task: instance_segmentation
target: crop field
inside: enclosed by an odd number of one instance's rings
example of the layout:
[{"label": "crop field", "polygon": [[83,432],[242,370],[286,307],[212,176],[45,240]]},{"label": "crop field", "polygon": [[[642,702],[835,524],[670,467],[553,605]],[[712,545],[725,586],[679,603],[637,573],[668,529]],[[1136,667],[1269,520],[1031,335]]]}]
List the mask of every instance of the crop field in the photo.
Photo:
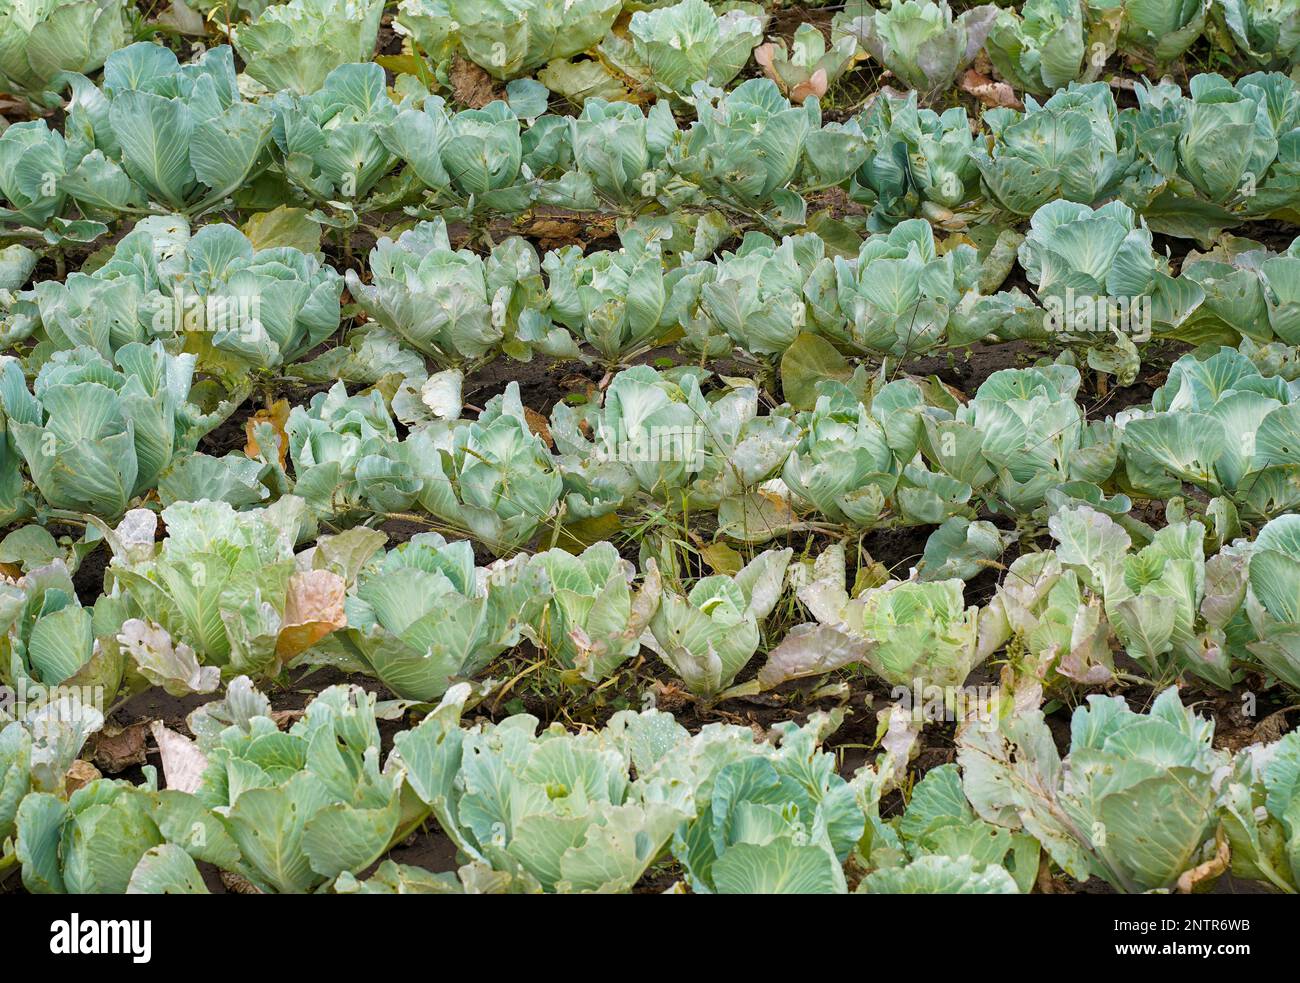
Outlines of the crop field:
[{"label": "crop field", "polygon": [[1300,0],[850,0],[846,3],[635,0],[0,0],[0,894],[791,893],[931,894],[1290,893],[1300,892],[1300,72]]}]

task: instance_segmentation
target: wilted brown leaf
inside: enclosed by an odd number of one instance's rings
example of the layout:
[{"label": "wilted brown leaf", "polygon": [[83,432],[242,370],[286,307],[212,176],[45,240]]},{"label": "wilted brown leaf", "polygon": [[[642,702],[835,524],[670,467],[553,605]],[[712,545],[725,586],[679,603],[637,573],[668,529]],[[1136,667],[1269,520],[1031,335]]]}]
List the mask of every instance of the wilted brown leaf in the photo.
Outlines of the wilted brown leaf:
[{"label": "wilted brown leaf", "polygon": [[995,81],[970,68],[964,74],[960,83],[960,88],[977,99],[984,105],[990,107],[1002,107],[1023,110],[1025,106],[1008,83]]},{"label": "wilted brown leaf", "polygon": [[513,228],[513,232],[535,240],[545,249],[560,248],[567,245],[577,245],[585,248],[592,241],[611,236],[617,231],[613,217],[586,217],[580,220],[552,214],[533,215]]},{"label": "wilted brown leaf", "polygon": [[473,109],[480,109],[495,100],[504,99],[504,90],[499,89],[494,81],[482,68],[458,54],[454,58],[450,74],[450,80],[454,101]]},{"label": "wilted brown leaf", "polygon": [[531,432],[541,438],[550,448],[554,448],[554,441],[549,428],[547,418],[540,413],[528,407],[524,407],[525,420]]},{"label": "wilted brown leaf", "polygon": [[671,681],[661,681],[657,680],[651,683],[650,689],[653,694],[656,708],[664,711],[673,712],[688,704],[692,699],[689,693]]},{"label": "wilted brown leaf", "polygon": [[585,248],[589,238],[585,235],[589,228],[578,222],[551,218],[539,218],[528,223],[523,230],[523,234],[538,241],[539,245],[546,249],[557,249],[570,245],[574,245]]},{"label": "wilted brown leaf", "polygon": [[97,736],[93,746],[92,761],[104,774],[115,775],[132,766],[146,764],[145,738],[150,726],[149,721],[139,721],[123,727],[108,722]]},{"label": "wilted brown leaf", "polygon": [[1253,743],[1269,744],[1281,739],[1288,730],[1288,715],[1293,708],[1285,708],[1262,719],[1254,728],[1251,735],[1251,739]]},{"label": "wilted brown leaf", "polygon": [[103,777],[99,770],[92,763],[78,758],[72,764],[65,777],[65,791],[68,796],[88,784]]},{"label": "wilted brown leaf", "polygon": [[222,883],[229,893],[236,894],[256,895],[265,893],[245,877],[233,872],[221,870],[219,874]]},{"label": "wilted brown leaf", "polygon": [[285,709],[281,710],[272,710],[270,718],[281,731],[286,731],[296,722],[304,716],[306,711],[303,709]]}]

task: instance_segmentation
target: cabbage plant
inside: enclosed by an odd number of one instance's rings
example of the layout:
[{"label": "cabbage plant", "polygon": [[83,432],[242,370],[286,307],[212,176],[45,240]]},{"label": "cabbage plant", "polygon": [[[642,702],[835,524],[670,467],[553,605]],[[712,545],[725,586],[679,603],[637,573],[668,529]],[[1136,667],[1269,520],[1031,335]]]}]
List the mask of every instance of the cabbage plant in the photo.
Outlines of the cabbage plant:
[{"label": "cabbage plant", "polygon": [[233,407],[228,405],[206,414],[189,399],[196,359],[191,355],[169,355],[157,341],[151,346],[135,343],[120,348],[112,364],[92,349],[81,347],[55,354],[38,374],[30,393],[16,359],[6,356],[0,374],[0,396],[8,421],[8,429],[41,496],[53,507],[91,513],[112,521],[122,515],[130,501],[153,487],[160,474],[175,457],[193,450],[201,437],[220,423]]},{"label": "cabbage plant", "polygon": [[400,234],[395,240],[383,236],[369,256],[371,283],[367,284],[351,269],[346,275],[349,292],[372,318],[417,351],[434,359],[442,367],[468,368],[502,350],[523,361],[530,357],[533,343],[546,348],[564,333],[552,338],[538,256],[529,242],[514,236],[498,244],[485,259],[466,249],[452,250],[445,222],[422,222]]},{"label": "cabbage plant", "polygon": [[566,134],[561,117],[544,116],[525,132],[517,115],[508,103],[497,99],[480,108],[449,113],[441,97],[426,97],[422,109],[404,108],[376,131],[392,153],[407,163],[407,173],[432,194],[432,202],[458,203],[469,211],[476,207],[499,211],[519,211],[528,206],[534,193],[534,166],[539,172],[560,161],[568,153],[563,141]]},{"label": "cabbage plant", "polygon": [[400,0],[393,22],[394,33],[411,40],[417,48],[437,64],[446,63],[457,48],[459,24],[451,18],[448,0]]},{"label": "cabbage plant", "polygon": [[421,8],[419,21],[413,21],[407,9],[400,18],[426,50],[435,50],[437,41],[444,35],[453,35],[469,59],[500,80],[527,75],[553,60],[566,58],[592,47],[605,36],[622,7],[620,0],[446,0],[441,10]]},{"label": "cabbage plant", "polygon": [[961,579],[926,582],[892,580],[851,597],[847,588],[844,547],[835,543],[820,554],[798,592],[799,600],[838,643],[840,635],[855,645],[843,646],[873,673],[892,685],[912,686],[917,679],[925,685],[960,687],[973,669],[987,659],[1007,640],[1006,620],[996,609],[965,605]]},{"label": "cabbage plant", "polygon": [[1250,220],[1292,215],[1300,199],[1300,138],[1300,93],[1295,82],[1280,73],[1253,73],[1233,82],[1212,73],[1192,77],[1186,97],[1170,82],[1137,87],[1139,107],[1133,121],[1138,149],[1149,169],[1143,180],[1125,193],[1156,231],[1197,240],[1207,247],[1222,230]]},{"label": "cabbage plant", "polygon": [[[389,97],[383,69],[375,63],[342,65],[330,71],[319,88],[307,95],[284,90],[275,93],[269,102],[274,120],[272,135],[280,167],[290,186],[311,201],[322,204],[336,202],[347,208],[366,197],[395,164],[397,156],[382,140],[385,130],[409,104],[399,103]],[[334,221],[347,223],[347,215]]]},{"label": "cabbage plant", "polygon": [[1094,498],[1114,471],[1120,451],[1119,436],[1106,421],[1087,421],[1075,399],[1082,381],[1077,368],[1058,364],[1041,368],[1000,370],[989,377],[966,405],[958,409],[951,427],[930,424],[927,436],[930,449],[938,452],[935,459],[951,468],[950,473],[978,487],[988,487],[989,498],[1012,513],[1024,515],[1039,507],[1053,488],[1068,485],[1077,495],[1085,484],[1095,490]]},{"label": "cabbage plant", "polygon": [[630,102],[610,102],[594,97],[584,101],[581,113],[569,120],[570,136],[575,168],[590,183],[594,195],[617,206],[637,205],[656,196],[664,178],[662,166],[670,146],[678,137],[678,130],[667,101],[658,101],[647,111]]},{"label": "cabbage plant", "polygon": [[1091,14],[1101,21],[1118,21],[1118,45],[1123,51],[1151,59],[1158,66],[1165,66],[1179,57],[1201,36],[1206,27],[1209,4],[1202,0],[1086,0]]},{"label": "cabbage plant", "polygon": [[[782,478],[791,491],[831,522],[867,528],[881,519],[893,497],[901,468],[882,423],[874,417],[869,406],[861,403],[845,385],[823,382],[814,409],[799,419],[803,432],[782,469]],[[906,460],[908,448],[900,448],[900,457]],[[896,387],[910,386],[908,382],[897,382]],[[915,455],[915,442],[909,450]]]},{"label": "cabbage plant", "polygon": [[1119,418],[1127,477],[1134,489],[1157,498],[1180,493],[1183,482],[1200,487],[1212,495],[1229,497],[1248,519],[1267,518],[1295,508],[1296,433],[1300,423],[1300,412],[1289,385],[1278,377],[1264,377],[1247,357],[1234,349],[1222,348],[1204,360],[1185,354],[1174,364],[1164,385],[1153,394],[1150,410],[1136,407]]},{"label": "cabbage plant", "polygon": [[129,608],[122,596],[102,595],[93,607],[82,607],[64,559],[56,558],[50,563],[32,567],[11,583],[0,583],[0,661],[0,680],[10,687],[25,687],[27,693],[96,693],[108,707],[153,684],[175,697],[212,692],[220,680],[220,671],[211,666],[201,666],[193,650],[184,644],[177,645],[160,626],[129,617]]},{"label": "cabbage plant", "polygon": [[[1068,200],[1054,200],[1035,211],[1018,256],[1027,276],[1043,297],[1062,297],[1069,288],[1077,297],[1136,299],[1150,293],[1159,264],[1153,250],[1151,232],[1130,207],[1118,201],[1095,208]],[[1077,320],[1087,320],[1087,313],[1080,306]]]},{"label": "cabbage plant", "polygon": [[1040,679],[1048,690],[1067,689],[1073,684],[1100,685],[1112,680],[1115,670],[1102,596],[1088,589],[1076,570],[1065,567],[1054,551],[1048,550],[1020,556],[1011,564],[992,604],[1004,613],[1015,642],[1007,648],[1017,650],[1034,677]]},{"label": "cabbage plant", "polygon": [[1084,0],[1027,0],[1019,12],[1014,8],[1001,10],[984,43],[985,50],[999,75],[1018,89],[1038,95],[1049,94],[1077,80],[1095,77],[1102,65],[1096,64],[1090,49]]},{"label": "cabbage plant", "polygon": [[1156,331],[1175,333],[1189,312],[1185,306],[1195,299],[1186,296],[1168,275],[1166,261],[1154,252],[1151,228],[1120,200],[1095,208],[1058,198],[1039,208],[1032,217],[1017,256],[1043,307],[1038,331],[1049,334],[1060,345],[1084,349],[1089,367],[1116,375],[1122,385],[1132,384],[1141,365],[1137,345],[1149,341]]},{"label": "cabbage plant", "polygon": [[[1186,306],[1193,314],[1192,321],[1204,333],[1226,330],[1234,342],[1239,335],[1264,346],[1277,342],[1292,345],[1300,341],[1300,297],[1295,291],[1300,282],[1300,242],[1293,242],[1285,252],[1278,254],[1248,239],[1224,237],[1214,248],[1204,253],[1192,252],[1184,259],[1179,278],[1184,287],[1192,286]],[[1265,372],[1270,376],[1281,372]]]},{"label": "cabbage plant", "polygon": [[1008,338],[1034,330],[1038,319],[1028,298],[1016,291],[982,297],[979,287],[982,271],[975,248],[963,243],[939,256],[931,225],[920,218],[899,223],[891,232],[873,235],[864,240],[855,259],[836,256],[834,263],[838,308],[844,320],[825,332],[834,340],[855,350],[907,357],[941,345],[961,346],[995,333]]},{"label": "cabbage plant", "polygon": [[978,817],[993,825],[1034,835],[1061,870],[1080,881],[1096,875],[1124,894],[1174,889],[1182,876],[1213,855],[1218,784],[1231,756],[1212,746],[1214,724],[1182,706],[1175,688],[1161,692],[1148,712],[1135,714],[1120,697],[1093,695],[1072,715],[1069,751],[1062,760],[1040,709],[1023,709],[988,728],[975,721],[961,728],[957,739],[963,789]]},{"label": "cabbage plant", "polygon": [[40,693],[46,687],[86,687],[79,692],[99,691],[106,706],[113,704],[123,686],[126,668],[123,654],[112,642],[123,617],[120,604],[113,598],[103,597],[92,607],[84,607],[79,601],[69,570],[60,558],[29,571],[15,583],[0,583],[0,678],[8,687],[24,687],[27,692]]},{"label": "cabbage plant", "polygon": [[625,38],[611,32],[600,45],[601,54],[619,71],[658,96],[694,102],[693,93],[698,83],[719,90],[737,76],[761,40],[768,17],[757,4],[739,4],[717,14],[705,0],[683,0],[675,4],[632,13]]},{"label": "cabbage plant", "polygon": [[1224,47],[1261,68],[1286,71],[1300,62],[1300,22],[1286,4],[1267,0],[1214,0],[1210,7],[1211,24],[1217,40],[1228,42]]},{"label": "cabbage plant", "polygon": [[491,399],[475,422],[425,428],[414,437],[420,442],[412,453],[430,469],[418,502],[452,529],[465,531],[498,555],[516,550],[531,540],[542,526],[552,522],[564,484],[546,445],[530,428],[521,403],[517,382],[511,382],[504,393]]},{"label": "cabbage plant", "polygon": [[455,679],[472,677],[501,653],[519,643],[522,631],[549,602],[550,588],[544,569],[521,556],[483,568],[475,568],[472,542],[465,540],[447,541],[438,533],[421,533],[364,567],[345,603],[347,627],[332,640],[330,648],[340,650],[353,665],[374,676],[401,698],[428,702],[442,696]]},{"label": "cabbage plant", "polygon": [[184,264],[169,283],[160,279],[157,288],[165,298],[153,297],[153,321],[184,335],[186,349],[197,352],[200,366],[227,380],[250,367],[262,369],[285,365],[307,353],[338,328],[343,281],[337,272],[315,256],[288,245],[257,250],[245,235],[231,226],[214,225],[201,228],[184,244]]},{"label": "cabbage plant", "polygon": [[544,569],[553,595],[533,626],[534,635],[560,665],[562,678],[577,683],[600,683],[614,674],[620,666],[639,652],[642,638],[660,602],[663,584],[656,568],[649,569],[639,586],[634,586],[636,571],[631,562],[621,558],[612,544],[600,541],[576,556],[559,548],[536,554],[530,562]]},{"label": "cabbage plant", "polygon": [[[919,388],[910,380],[897,380],[881,387],[862,402],[848,386],[834,382],[819,383],[814,409],[795,418],[802,431],[780,473],[793,508],[811,508],[832,522],[851,528],[867,528],[879,524],[938,524],[953,516],[974,516],[969,504],[974,490],[971,484],[946,472],[941,458],[939,471],[931,471],[917,455],[930,416],[946,417],[946,411],[927,406]],[[970,476],[979,482],[987,478],[985,472]]]},{"label": "cabbage plant", "polygon": [[1030,216],[1040,207],[1059,199],[1091,205],[1115,194],[1134,163],[1133,145],[1121,147],[1118,111],[1108,84],[1100,82],[1086,85],[1070,85],[1055,92],[1041,105],[1029,96],[1023,114],[1003,107],[986,111],[983,118],[992,133],[988,149],[976,148],[971,156],[982,177],[986,194],[994,203],[1017,215]]},{"label": "cabbage plant", "polygon": [[603,406],[592,404],[576,409],[558,403],[552,414],[552,432],[562,453],[561,463],[569,502],[577,499],[586,511],[610,511],[639,490],[675,511],[686,508],[738,508],[767,480],[776,475],[799,436],[796,425],[783,412],[760,415],[758,387],[741,384],[707,398],[692,373],[669,375],[643,365],[617,372],[605,394]]},{"label": "cabbage plant", "polygon": [[979,173],[975,165],[976,140],[964,109],[956,106],[941,113],[920,107],[914,90],[901,97],[885,89],[856,123],[868,150],[852,174],[849,190],[851,198],[871,208],[869,229],[885,232],[904,219],[921,215],[943,228],[963,228],[979,211],[972,206],[980,196]]},{"label": "cabbage plant", "polygon": [[1295,586],[1300,567],[1300,526],[1295,515],[1282,515],[1264,525],[1248,552],[1248,581],[1244,607],[1258,640],[1248,643],[1250,654],[1272,674],[1294,689],[1300,689],[1300,614],[1295,601]]},{"label": "cabbage plant", "polygon": [[417,727],[396,737],[395,755],[405,769],[407,783],[465,857],[505,876],[510,890],[532,893],[628,892],[665,849],[679,825],[693,815],[689,802],[680,801],[668,780],[630,775],[629,759],[617,724],[573,735],[557,724],[539,732],[537,718],[524,714],[463,729],[459,724],[470,687],[461,684],[449,690],[441,705]]},{"label": "cabbage plant", "polygon": [[11,313],[19,305],[12,292],[21,288],[28,282],[39,261],[37,254],[31,249],[19,243],[15,243],[4,247],[0,247],[0,320]]},{"label": "cabbage plant", "polygon": [[102,86],[97,89],[83,76],[72,76],[73,91],[65,133],[76,135],[73,146],[81,160],[62,181],[63,188],[87,213],[114,216],[139,212],[142,202],[150,202],[195,217],[220,207],[267,168],[273,116],[265,105],[244,100],[238,88],[232,50],[227,46],[214,47],[189,64],[181,65],[170,48],[143,41],[114,52],[105,62]]},{"label": "cabbage plant", "polygon": [[43,119],[13,124],[0,133],[0,209],[0,222],[5,226],[4,235],[22,235],[25,228],[34,235],[54,224],[64,211],[68,196],[63,188],[63,179],[76,163],[75,152],[70,151],[63,135],[58,130],[51,130]]},{"label": "cabbage plant", "polygon": [[840,19],[840,30],[855,37],[860,45],[907,86],[927,96],[951,85],[960,71],[972,63],[993,26],[1000,11],[990,4],[970,8],[955,16],[946,0],[892,0],[883,10],[851,10]]},{"label": "cabbage plant", "polygon": [[[20,857],[17,821],[24,801],[33,793],[48,792],[53,802],[44,802],[34,810],[37,816],[58,811],[58,801],[67,796],[67,774],[88,738],[103,726],[103,714],[93,707],[84,705],[71,694],[65,695],[30,711],[16,720],[5,710],[0,710],[0,871],[7,871],[20,861],[36,874],[31,837],[25,836]],[[37,891],[43,878],[37,875]],[[57,838],[51,845],[57,849]]]},{"label": "cabbage plant", "polygon": [[404,509],[413,503],[422,485],[416,473],[397,474],[402,463],[393,453],[398,443],[395,425],[378,390],[349,397],[341,381],[327,392],[314,395],[308,407],[293,407],[285,427],[295,477],[294,492],[323,517],[343,516],[371,500],[370,492],[378,490],[375,485],[396,494],[397,500],[383,503]]},{"label": "cabbage plant", "polygon": [[95,779],[65,797],[38,790],[26,796],[19,805],[17,855],[22,862],[24,889],[33,894],[123,894],[152,889],[160,893],[207,893],[195,861],[233,866],[240,852],[213,813],[187,795],[170,789],[159,792],[152,767],[150,783],[140,787],[121,780]]},{"label": "cabbage plant", "polygon": [[1300,736],[1293,732],[1270,744],[1253,745],[1238,753],[1233,763],[1233,770],[1222,791],[1221,819],[1231,850],[1232,872],[1234,876],[1258,881],[1282,893],[1300,894],[1300,845],[1296,842],[1300,827],[1300,813],[1296,777],[1300,772]]},{"label": "cabbage plant", "polygon": [[90,347],[109,360],[127,344],[158,340],[171,349],[182,349],[196,357],[196,367],[219,378],[232,392],[247,392],[250,370],[269,369],[291,362],[319,344],[338,327],[343,279],[313,255],[288,245],[258,250],[240,230],[226,224],[205,225],[192,234],[190,224],[179,215],[144,218],[118,242],[102,266],[91,273],[71,273],[64,282],[44,281],[32,293],[37,315],[26,327],[50,353],[80,345]]},{"label": "cabbage plant", "polygon": [[550,317],[586,340],[609,366],[623,363],[653,347],[678,323],[685,309],[686,293],[678,287],[687,271],[681,267],[665,272],[658,241],[630,228],[622,233],[620,250],[600,250],[584,256],[581,247],[569,246],[547,253],[541,264],[547,275]]},{"label": "cabbage plant", "polygon": [[303,95],[319,90],[329,72],[342,65],[369,61],[373,55],[384,5],[383,0],[289,0],[288,3],[269,6],[255,19],[232,30],[232,43],[246,65],[247,74],[273,92],[287,90]]},{"label": "cabbage plant", "polygon": [[[194,859],[220,866],[234,865],[239,853],[214,814],[179,788],[158,791],[155,768],[146,766],[144,786],[92,777],[88,782],[78,782],[74,766],[88,737],[103,727],[105,717],[91,705],[81,703],[74,693],[63,692],[0,730],[0,831],[6,839],[0,858],[0,869],[21,862],[24,889],[33,894],[72,893],[124,893],[151,878],[136,879],[136,869],[152,867],[160,850],[171,854],[167,867],[184,875],[165,878],[172,889],[195,893],[203,888]],[[152,879],[161,891],[162,877]]]},{"label": "cabbage plant", "polygon": [[198,745],[204,768],[193,797],[218,817],[219,827],[234,844],[233,860],[220,865],[239,874],[267,893],[309,893],[345,872],[358,873],[378,859],[392,844],[404,815],[402,797],[404,773],[391,759],[385,767],[380,764],[381,742],[375,713],[376,697],[356,686],[338,685],[324,690],[309,703],[302,717],[283,733],[267,711],[236,721]]},{"label": "cabbage plant", "polygon": [[168,533],[161,543],[153,543],[158,515],[143,509],[130,512],[109,539],[115,553],[108,574],[143,617],[165,629],[174,641],[191,647],[203,664],[220,667],[227,674],[272,675],[345,623],[343,609],[344,578],[329,569],[297,568],[292,547],[309,521],[305,502],[289,495],[266,508],[237,512],[228,503],[205,500],[173,503],[160,513]]},{"label": "cabbage plant", "polygon": [[690,791],[696,816],[673,837],[672,849],[693,892],[716,894],[841,894],[847,891],[843,867],[867,824],[860,800],[859,776],[849,783],[836,772],[834,755],[820,746],[839,723],[839,716],[815,711],[801,728],[790,722],[778,724],[772,741],[757,741],[747,727],[711,723],[693,737],[664,714],[622,714],[615,718],[625,730],[638,775],[674,783]]},{"label": "cabbage plant", "polygon": [[128,0],[13,0],[0,10],[0,87],[27,98],[39,107],[52,108],[58,104],[60,83],[57,77],[62,71],[86,75],[98,70],[112,52],[126,45],[129,39]]},{"label": "cabbage plant", "polygon": [[858,889],[861,894],[928,894],[932,893],[989,894],[1030,893],[1037,876],[1041,848],[1033,836],[994,825],[976,816],[963,791],[958,767],[947,763],[927,771],[915,787],[903,815],[872,831],[870,860],[873,867]]},{"label": "cabbage plant", "polygon": [[1065,568],[1076,572],[1082,584],[1103,598],[1107,618],[1126,652],[1157,680],[1167,680],[1186,670],[1227,689],[1234,682],[1230,650],[1223,637],[1224,618],[1212,616],[1214,605],[1224,603],[1216,594],[1222,588],[1218,580],[1209,580],[1204,553],[1205,527],[1198,522],[1174,522],[1156,531],[1147,545],[1133,550],[1130,535],[1110,517],[1086,505],[1060,511],[1049,520],[1049,528],[1059,543],[1055,554]]},{"label": "cabbage plant", "polygon": [[41,280],[21,296],[20,305],[30,305],[6,333],[5,341],[10,345],[33,339],[38,345],[28,357],[30,365],[37,365],[54,352],[83,346],[92,348],[108,359],[125,344],[148,341],[152,336],[150,310],[147,300],[147,284],[141,276],[114,277],[110,273],[103,276],[74,272],[62,280]]},{"label": "cabbage plant", "polygon": [[[719,574],[699,579],[685,596],[670,588],[665,588],[658,609],[650,620],[648,643],[683,681],[691,693],[710,702],[722,695],[759,648],[761,623],[780,600],[792,549],[761,552],[733,576]],[[647,576],[654,576],[652,565],[647,567]]]},{"label": "cabbage plant", "polygon": [[779,356],[786,351],[802,331],[830,330],[839,321],[831,291],[832,269],[823,240],[813,233],[783,237],[779,244],[765,233],[748,232],[735,252],[723,252],[718,260],[702,269],[697,314],[686,323],[686,342],[702,351],[721,355],[733,345],[759,357]]},{"label": "cabbage plant", "polygon": [[708,196],[748,209],[770,209],[775,205],[778,216],[787,215],[799,222],[805,204],[788,186],[797,176],[808,135],[821,124],[820,110],[814,101],[802,107],[793,106],[769,79],[750,79],[726,93],[697,101],[698,118],[683,139],[671,146],[668,162],[673,171]]}]

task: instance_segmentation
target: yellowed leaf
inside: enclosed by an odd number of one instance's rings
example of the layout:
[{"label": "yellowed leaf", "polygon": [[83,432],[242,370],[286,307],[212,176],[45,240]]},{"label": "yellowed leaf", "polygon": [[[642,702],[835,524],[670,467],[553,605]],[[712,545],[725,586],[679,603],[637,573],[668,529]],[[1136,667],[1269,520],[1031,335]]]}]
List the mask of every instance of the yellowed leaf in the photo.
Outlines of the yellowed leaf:
[{"label": "yellowed leaf", "polygon": [[739,553],[724,542],[715,542],[701,548],[699,553],[714,573],[733,576],[741,570],[744,564],[743,559]]},{"label": "yellowed leaf", "polygon": [[598,541],[613,539],[621,529],[621,521],[616,513],[608,513],[602,516],[565,523],[560,529],[554,545],[570,553],[577,554]]},{"label": "yellowed leaf", "polygon": [[328,570],[317,569],[294,573],[289,581],[283,624],[277,640],[276,652],[281,661],[286,663],[336,630],[347,626],[344,604],[346,583],[342,577]]},{"label": "yellowed leaf", "polygon": [[285,464],[288,447],[287,424],[290,413],[290,406],[287,399],[281,399],[274,402],[271,406],[260,409],[245,421],[246,443],[244,450],[245,455],[251,458],[260,456],[265,449],[259,447],[254,434],[255,427],[260,423],[270,423],[274,429],[278,445],[277,452],[278,462],[282,468]]},{"label": "yellowed leaf", "polygon": [[1177,892],[1182,894],[1203,893],[1211,889],[1218,878],[1228,869],[1230,861],[1230,847],[1224,830],[1221,826],[1216,833],[1216,851],[1214,856],[1179,876],[1176,887]]}]

